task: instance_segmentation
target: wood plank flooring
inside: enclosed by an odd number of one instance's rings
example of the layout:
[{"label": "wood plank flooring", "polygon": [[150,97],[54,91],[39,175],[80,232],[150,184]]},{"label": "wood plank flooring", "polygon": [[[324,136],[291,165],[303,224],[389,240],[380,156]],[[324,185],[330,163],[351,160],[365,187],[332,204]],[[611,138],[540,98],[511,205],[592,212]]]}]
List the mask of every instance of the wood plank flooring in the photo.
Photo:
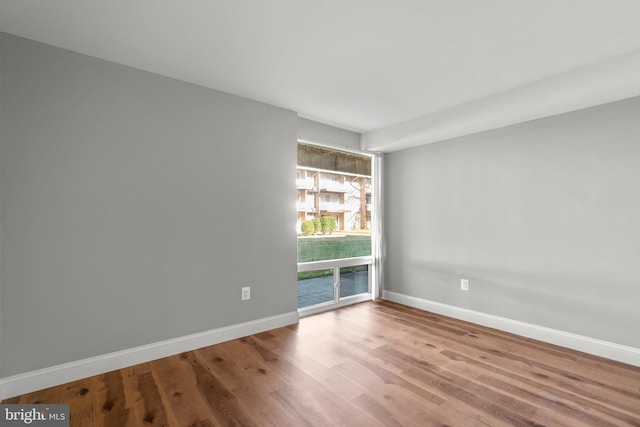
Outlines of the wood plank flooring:
[{"label": "wood plank flooring", "polygon": [[208,347],[9,399],[4,403],[69,403],[73,426],[445,426],[640,426],[640,368],[611,361],[384,301],[363,303],[302,319],[299,324]]}]

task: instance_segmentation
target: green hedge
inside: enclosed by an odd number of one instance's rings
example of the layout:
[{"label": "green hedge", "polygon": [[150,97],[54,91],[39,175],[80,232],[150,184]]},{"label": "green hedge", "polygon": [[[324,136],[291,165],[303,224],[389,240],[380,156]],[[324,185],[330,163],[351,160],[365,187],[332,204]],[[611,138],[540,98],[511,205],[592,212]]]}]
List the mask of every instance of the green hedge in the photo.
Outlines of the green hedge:
[{"label": "green hedge", "polygon": [[301,225],[301,230],[302,234],[306,236],[311,235],[315,233],[315,229],[314,222],[313,220],[307,220],[309,221],[304,221]]},{"label": "green hedge", "polygon": [[330,235],[336,230],[337,226],[336,218],[331,217],[323,216],[320,218],[315,218],[310,220],[304,221],[301,225],[301,231],[304,236],[307,236],[321,233],[325,235]]},{"label": "green hedge", "polygon": [[336,229],[336,219],[332,217],[322,216],[320,219],[322,234],[326,234],[331,235]]}]

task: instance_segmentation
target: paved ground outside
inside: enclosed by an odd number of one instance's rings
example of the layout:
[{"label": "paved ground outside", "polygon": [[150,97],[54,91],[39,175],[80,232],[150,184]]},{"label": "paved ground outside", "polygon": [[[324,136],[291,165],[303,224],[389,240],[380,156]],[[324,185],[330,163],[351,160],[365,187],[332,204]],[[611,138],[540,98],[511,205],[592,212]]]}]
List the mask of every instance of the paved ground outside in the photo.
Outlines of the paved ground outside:
[{"label": "paved ground outside", "polygon": [[[333,275],[329,276],[299,280],[298,283],[298,308],[306,307],[326,302],[333,301]],[[359,271],[357,272],[341,274],[340,281],[340,297],[344,297],[368,292],[368,271]]]}]

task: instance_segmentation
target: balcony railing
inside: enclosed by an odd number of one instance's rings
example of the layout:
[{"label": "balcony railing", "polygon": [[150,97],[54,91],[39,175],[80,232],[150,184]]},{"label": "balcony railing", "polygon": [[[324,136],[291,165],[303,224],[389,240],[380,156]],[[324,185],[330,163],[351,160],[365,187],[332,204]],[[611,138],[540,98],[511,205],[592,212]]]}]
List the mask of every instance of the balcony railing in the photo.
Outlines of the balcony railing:
[{"label": "balcony railing", "polygon": [[330,180],[323,180],[321,179],[319,183],[319,189],[331,192],[336,192],[345,193],[350,191],[353,189],[347,184],[346,184]]},{"label": "balcony railing", "polygon": [[313,201],[307,201],[303,202],[297,202],[297,209],[298,211],[311,212],[315,211],[315,205]]},{"label": "balcony railing", "polygon": [[296,184],[298,189],[302,189],[313,190],[314,188],[314,179],[312,178],[299,178],[296,180]]},{"label": "balcony railing", "polygon": [[324,202],[320,201],[320,205],[319,207],[321,211],[334,211],[332,212],[341,211],[347,211],[349,210],[347,206],[343,203],[335,202]]}]

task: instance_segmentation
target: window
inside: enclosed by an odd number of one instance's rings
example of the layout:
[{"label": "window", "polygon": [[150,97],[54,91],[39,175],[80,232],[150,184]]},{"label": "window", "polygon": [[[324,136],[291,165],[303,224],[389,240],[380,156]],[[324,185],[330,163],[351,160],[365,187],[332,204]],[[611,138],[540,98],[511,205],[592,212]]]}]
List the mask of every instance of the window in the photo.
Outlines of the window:
[{"label": "window", "polygon": [[322,147],[300,142],[298,146],[298,172],[297,177],[298,199],[298,309],[305,310],[309,308],[323,309],[371,298],[372,237],[371,233],[372,195],[372,156]]}]

